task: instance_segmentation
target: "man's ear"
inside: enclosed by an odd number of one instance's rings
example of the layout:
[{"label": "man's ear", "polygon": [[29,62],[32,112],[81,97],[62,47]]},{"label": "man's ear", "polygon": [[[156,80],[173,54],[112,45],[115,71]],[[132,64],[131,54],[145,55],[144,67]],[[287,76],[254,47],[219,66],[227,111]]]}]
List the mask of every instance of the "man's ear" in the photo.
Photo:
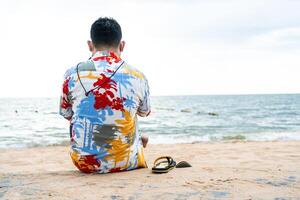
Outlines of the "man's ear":
[{"label": "man's ear", "polygon": [[91,42],[93,41],[88,40],[87,42],[89,49],[89,51],[93,53],[95,48],[94,47],[93,43]]},{"label": "man's ear", "polygon": [[125,47],[125,41],[121,41],[119,47],[119,51],[122,52],[123,52],[123,51]]}]

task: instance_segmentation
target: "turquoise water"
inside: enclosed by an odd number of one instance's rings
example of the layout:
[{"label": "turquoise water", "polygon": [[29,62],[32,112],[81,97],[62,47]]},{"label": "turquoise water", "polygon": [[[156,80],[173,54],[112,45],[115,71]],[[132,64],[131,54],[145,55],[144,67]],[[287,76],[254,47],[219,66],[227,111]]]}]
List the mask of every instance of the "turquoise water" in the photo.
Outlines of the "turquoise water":
[{"label": "turquoise water", "polygon": [[[140,132],[149,134],[151,143],[173,143],[207,141],[213,141],[233,139],[261,141],[280,140],[300,140],[300,94],[291,94],[287,95],[226,95],[204,96],[174,96],[152,97],[152,112],[150,116],[146,118],[140,118]],[[68,141],[68,122],[58,115],[58,99],[48,98],[28,99],[0,99],[0,148],[17,147],[40,146],[58,144]]]}]

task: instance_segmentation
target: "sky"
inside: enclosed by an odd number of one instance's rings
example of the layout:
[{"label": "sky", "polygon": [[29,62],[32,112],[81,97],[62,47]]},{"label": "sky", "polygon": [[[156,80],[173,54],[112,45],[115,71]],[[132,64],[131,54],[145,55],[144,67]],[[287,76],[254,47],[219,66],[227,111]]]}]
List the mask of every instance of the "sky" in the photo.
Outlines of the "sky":
[{"label": "sky", "polygon": [[188,0],[184,1],[174,0],[154,0],[150,1],[142,0],[105,0],[25,0],[0,0],[0,97],[59,97],[63,80],[63,74],[69,68],[86,59],[90,56],[86,42],[89,38],[90,25],[99,17],[107,16],[115,18],[121,25],[126,46],[122,58],[145,74],[149,82],[151,95],[190,95],[213,94],[258,94],[281,93],[300,93],[300,0],[212,0],[208,1],[200,0]]}]

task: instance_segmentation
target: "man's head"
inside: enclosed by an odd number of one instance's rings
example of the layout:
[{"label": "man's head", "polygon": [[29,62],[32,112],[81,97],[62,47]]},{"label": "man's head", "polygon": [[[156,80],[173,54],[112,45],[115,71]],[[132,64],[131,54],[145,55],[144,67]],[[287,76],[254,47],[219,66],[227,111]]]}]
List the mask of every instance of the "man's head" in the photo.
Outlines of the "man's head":
[{"label": "man's head", "polygon": [[123,51],[125,45],[125,41],[121,41],[122,37],[122,31],[120,26],[117,21],[112,18],[102,17],[104,18],[101,17],[94,22],[91,27],[90,33],[91,41],[88,41],[88,45],[91,52],[94,53],[99,50],[110,50],[114,51],[119,54]]}]

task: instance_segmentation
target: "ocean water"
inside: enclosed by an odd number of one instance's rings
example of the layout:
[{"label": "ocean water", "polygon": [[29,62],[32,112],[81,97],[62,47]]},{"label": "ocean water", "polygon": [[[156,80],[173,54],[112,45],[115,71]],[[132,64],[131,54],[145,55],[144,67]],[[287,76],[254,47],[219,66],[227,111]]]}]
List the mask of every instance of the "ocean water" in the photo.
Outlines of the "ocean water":
[{"label": "ocean water", "polygon": [[[140,126],[140,132],[150,135],[149,143],[175,143],[209,141],[218,141],[234,139],[260,141],[285,140],[300,140],[300,94],[289,94],[287,95],[225,95],[203,96],[164,96],[151,98],[152,108],[152,112],[150,116],[146,118],[139,118]],[[24,99],[2,98],[0,102],[0,148],[42,146],[66,143],[69,139],[68,126],[68,122],[58,115],[58,106],[59,100],[52,98],[28,98]]]}]

